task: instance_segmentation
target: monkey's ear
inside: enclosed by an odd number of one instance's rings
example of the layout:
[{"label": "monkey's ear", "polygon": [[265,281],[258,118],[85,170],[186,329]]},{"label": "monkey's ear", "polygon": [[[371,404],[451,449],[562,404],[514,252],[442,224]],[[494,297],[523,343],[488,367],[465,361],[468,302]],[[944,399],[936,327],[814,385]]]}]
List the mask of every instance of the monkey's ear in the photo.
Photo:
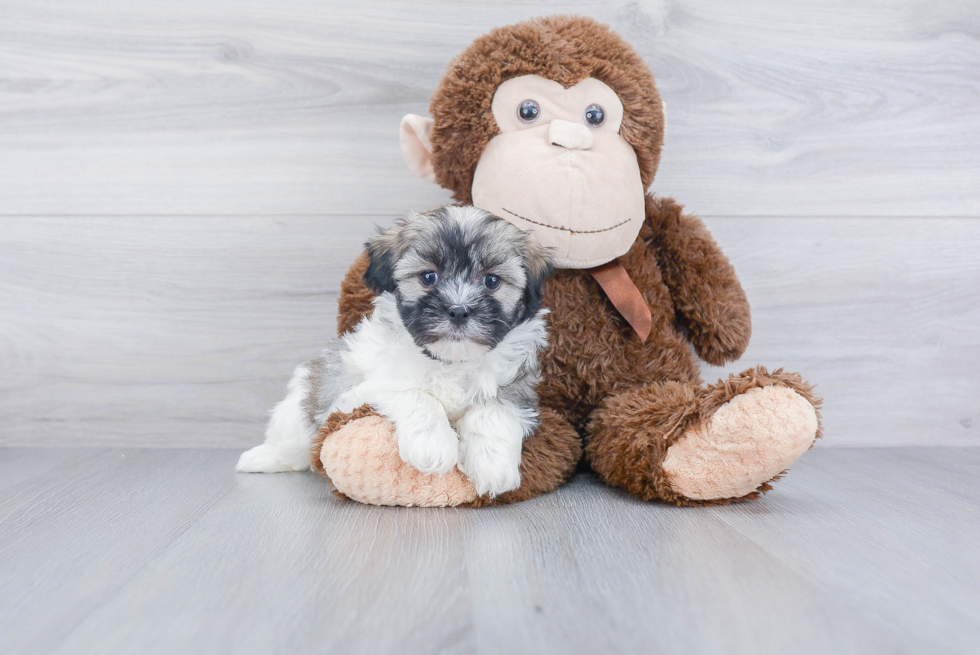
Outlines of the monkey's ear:
[{"label": "monkey's ear", "polygon": [[393,229],[385,232],[381,232],[365,244],[369,261],[369,265],[363,276],[364,283],[376,296],[384,292],[395,292],[397,285],[394,275],[396,239]]},{"label": "monkey's ear", "polygon": [[403,156],[409,168],[419,176],[431,182],[435,182],[435,175],[432,160],[432,153],[431,138],[433,130],[434,119],[412,114],[408,114],[402,119],[400,127],[400,142]]}]

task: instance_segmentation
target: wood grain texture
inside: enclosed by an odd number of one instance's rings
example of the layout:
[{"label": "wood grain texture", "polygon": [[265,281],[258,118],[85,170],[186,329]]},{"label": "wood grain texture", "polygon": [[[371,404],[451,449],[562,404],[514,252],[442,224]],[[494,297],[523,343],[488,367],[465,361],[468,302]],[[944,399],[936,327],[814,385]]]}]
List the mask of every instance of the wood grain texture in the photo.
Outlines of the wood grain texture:
[{"label": "wood grain texture", "polygon": [[35,472],[0,490],[0,644],[2,652],[72,653],[273,653],[277,652],[616,653],[972,653],[980,635],[980,580],[974,544],[980,536],[979,449],[826,449],[809,452],[775,491],[756,503],[716,508],[678,508],[642,503],[583,474],[557,492],[517,505],[478,510],[379,508],[339,500],[329,495],[327,482],[313,474],[239,475],[232,472],[235,450],[0,449],[0,481],[30,465]]},{"label": "wood grain texture", "polygon": [[91,449],[73,451],[40,449],[27,457],[15,452],[16,459],[9,459],[5,450],[0,457],[2,476],[18,473],[30,458],[44,471],[0,490],[0,615],[0,651],[7,653],[48,653],[69,635],[99,605],[119,592],[133,575],[158,557],[236,483],[226,472],[227,461],[188,451],[172,451],[162,458],[158,452]]},{"label": "wood grain texture", "polygon": [[[974,534],[980,499],[976,476],[980,466],[980,450],[914,449],[884,449],[880,452],[846,450],[828,458],[804,456],[788,478],[803,473],[798,492],[778,503],[778,510],[747,504],[721,517],[723,522],[759,546],[787,561],[802,577],[838,599],[851,610],[908,639],[910,644],[921,644],[923,652],[951,652],[975,650],[980,622],[980,562]],[[848,576],[840,578],[826,573],[830,568],[848,569]],[[775,514],[779,516],[779,530],[772,530]],[[811,477],[807,472],[812,467],[819,472]],[[907,625],[900,631],[893,627],[903,622]]]},{"label": "wood grain texture", "polygon": [[733,263],[746,290],[753,311],[753,337],[742,359],[723,368],[702,366],[704,380],[711,381],[756,364],[802,372],[825,400],[823,416],[826,445],[980,445],[980,259],[974,255],[980,238],[980,220],[863,219],[813,219],[793,221],[733,218],[707,220],[708,226]]},{"label": "wood grain texture", "polygon": [[[316,353],[334,333],[338,281],[375,223],[387,223],[388,217],[316,217],[0,218],[0,444],[126,445],[244,447],[260,442],[268,410],[281,398],[292,369]],[[824,446],[980,444],[980,260],[974,254],[980,238],[980,221],[961,219],[780,219],[732,217],[710,219],[708,225],[737,268],[752,305],[754,334],[747,354],[725,369],[703,366],[706,381],[758,364],[801,371],[826,399]]]},{"label": "wood grain texture", "polygon": [[657,75],[669,116],[667,147],[655,188],[708,215],[977,216],[980,207],[980,15],[971,3],[900,0],[706,3],[695,0],[599,3],[571,0],[522,3],[364,2],[289,0],[272,3],[208,1],[70,3],[63,0],[4,0],[0,8],[0,213],[70,215],[399,213],[409,208],[428,209],[444,203],[448,194],[411,176],[398,153],[397,124],[404,113],[426,113],[429,96],[451,58],[488,28],[555,12],[588,14],[611,24],[637,48]]}]

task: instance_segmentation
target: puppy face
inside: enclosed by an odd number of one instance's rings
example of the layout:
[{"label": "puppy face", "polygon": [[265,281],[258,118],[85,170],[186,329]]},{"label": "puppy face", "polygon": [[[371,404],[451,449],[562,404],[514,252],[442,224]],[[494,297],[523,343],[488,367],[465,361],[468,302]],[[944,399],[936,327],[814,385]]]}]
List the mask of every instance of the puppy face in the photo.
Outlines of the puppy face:
[{"label": "puppy face", "polygon": [[392,228],[383,231],[366,244],[370,263],[364,277],[365,283],[376,295],[385,292],[395,293],[400,316],[415,342],[431,356],[444,361],[458,361],[479,357],[497,345],[512,328],[535,314],[539,308],[543,283],[552,270],[550,258],[526,233],[506,221],[474,207],[445,207],[423,214],[412,214]]}]

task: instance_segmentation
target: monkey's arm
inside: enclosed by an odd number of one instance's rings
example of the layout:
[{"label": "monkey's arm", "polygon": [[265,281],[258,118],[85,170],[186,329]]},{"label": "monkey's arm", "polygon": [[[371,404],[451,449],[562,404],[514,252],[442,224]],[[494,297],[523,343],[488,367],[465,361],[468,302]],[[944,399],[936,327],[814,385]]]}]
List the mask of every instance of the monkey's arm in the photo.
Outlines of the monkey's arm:
[{"label": "monkey's arm", "polygon": [[366,252],[360,255],[351,266],[342,281],[340,295],[338,302],[338,337],[355,328],[363,317],[370,315],[373,310],[372,302],[375,296],[367,287],[362,279],[369,263]]},{"label": "monkey's arm", "polygon": [[672,199],[646,197],[646,224],[640,233],[656,257],[677,313],[688,328],[690,337],[698,355],[708,363],[718,365],[738,359],[747,347],[751,332],[751,320],[748,302],[732,266],[699,218],[682,213],[681,206]]}]

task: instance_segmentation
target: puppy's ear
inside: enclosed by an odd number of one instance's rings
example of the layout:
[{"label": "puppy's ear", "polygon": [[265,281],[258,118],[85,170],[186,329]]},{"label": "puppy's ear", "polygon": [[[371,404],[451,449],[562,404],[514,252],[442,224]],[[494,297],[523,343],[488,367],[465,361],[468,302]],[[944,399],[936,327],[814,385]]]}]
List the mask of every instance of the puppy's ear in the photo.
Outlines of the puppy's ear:
[{"label": "puppy's ear", "polygon": [[394,275],[394,271],[397,255],[397,227],[389,230],[382,231],[365,244],[369,261],[369,265],[363,276],[364,283],[376,296],[384,292],[395,292],[397,284]]},{"label": "puppy's ear", "polygon": [[553,272],[554,268],[552,262],[551,249],[542,247],[530,235],[526,234],[523,251],[523,265],[528,278],[524,294],[525,316],[529,317],[534,315],[539,309],[541,305],[544,285],[547,279]]}]

